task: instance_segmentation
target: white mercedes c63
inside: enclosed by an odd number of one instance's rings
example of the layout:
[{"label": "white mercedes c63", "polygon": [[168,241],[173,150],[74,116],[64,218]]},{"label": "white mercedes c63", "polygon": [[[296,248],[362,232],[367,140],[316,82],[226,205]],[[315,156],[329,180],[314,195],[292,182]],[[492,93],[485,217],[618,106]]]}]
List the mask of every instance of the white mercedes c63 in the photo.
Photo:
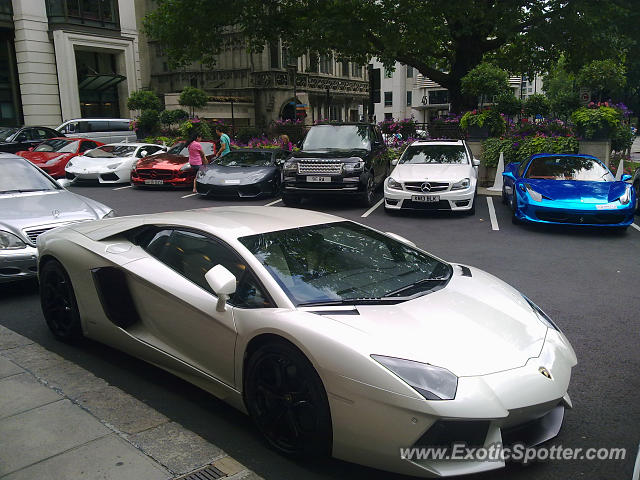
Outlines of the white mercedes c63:
[{"label": "white mercedes c63", "polygon": [[477,185],[477,168],[479,161],[474,158],[467,144],[462,140],[421,140],[413,143],[407,148],[399,159],[391,163],[396,166],[384,183],[385,211],[390,212],[401,210],[426,210],[463,211],[474,215]]},{"label": "white mercedes c63", "polygon": [[505,462],[486,459],[458,461],[420,455],[410,458],[401,456],[401,449],[446,446],[461,442],[471,447],[521,443],[531,447],[558,435],[566,407],[572,406],[567,391],[576,356],[567,339],[553,321],[526,296],[484,271],[436,258],[398,235],[382,232],[330,215],[297,209],[269,207],[224,207],[116,218],[61,227],[38,237],[41,302],[45,319],[54,336],[67,342],[86,336],[122,350],[176,374],[249,414],[269,445],[285,455],[324,455],[421,478],[459,475],[500,468]]}]

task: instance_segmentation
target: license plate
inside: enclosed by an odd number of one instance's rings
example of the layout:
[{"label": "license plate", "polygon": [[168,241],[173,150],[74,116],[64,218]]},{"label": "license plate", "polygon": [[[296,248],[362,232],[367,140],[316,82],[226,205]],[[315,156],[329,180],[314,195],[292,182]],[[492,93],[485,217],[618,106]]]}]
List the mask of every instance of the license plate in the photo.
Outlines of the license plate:
[{"label": "license plate", "polygon": [[600,205],[596,205],[596,209],[599,210],[613,210],[617,208],[616,205],[604,204],[598,204]]},{"label": "license plate", "polygon": [[161,185],[163,184],[163,180],[153,179],[147,179],[146,181],[145,179],[145,184],[154,185]]},{"label": "license plate", "polygon": [[307,182],[329,182],[331,181],[331,177],[313,176],[307,176]]},{"label": "license plate", "polygon": [[435,203],[440,201],[440,199],[439,195],[413,195],[412,197],[412,201],[417,202]]}]

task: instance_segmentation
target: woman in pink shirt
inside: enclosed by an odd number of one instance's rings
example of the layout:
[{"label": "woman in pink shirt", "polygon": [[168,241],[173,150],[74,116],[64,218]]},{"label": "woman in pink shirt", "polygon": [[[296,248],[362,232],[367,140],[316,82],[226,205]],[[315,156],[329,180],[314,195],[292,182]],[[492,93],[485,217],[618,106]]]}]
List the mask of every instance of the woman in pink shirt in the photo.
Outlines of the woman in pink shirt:
[{"label": "woman in pink shirt", "polygon": [[[206,164],[209,162],[207,160],[200,142],[202,140],[201,136],[194,132],[186,145],[189,155],[189,163],[192,170],[196,170],[196,175],[201,166]],[[196,193],[196,180],[194,176],[193,193]]]}]

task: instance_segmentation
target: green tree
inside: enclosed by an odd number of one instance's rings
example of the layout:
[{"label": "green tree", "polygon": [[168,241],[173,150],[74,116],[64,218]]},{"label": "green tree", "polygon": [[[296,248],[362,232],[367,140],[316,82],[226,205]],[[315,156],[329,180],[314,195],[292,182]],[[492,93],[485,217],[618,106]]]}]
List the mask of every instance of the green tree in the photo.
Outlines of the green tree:
[{"label": "green tree", "polygon": [[139,90],[131,93],[127,100],[127,108],[130,110],[146,110],[148,109],[158,111],[162,110],[162,104],[160,98],[153,92],[149,90]]},{"label": "green tree", "polygon": [[253,51],[261,51],[267,43],[285,39],[290,54],[299,55],[309,52],[316,54],[336,52],[339,58],[363,64],[375,55],[387,66],[397,61],[415,68],[424,75],[448,89],[453,111],[459,112],[476,104],[476,97],[462,94],[461,80],[490,53],[500,51],[507,59],[514,49],[521,48],[520,54],[527,57],[531,68],[539,69],[548,62],[548,58],[557,56],[557,48],[536,48],[542,42],[548,42],[549,31],[563,22],[566,0],[486,0],[460,0],[455,2],[438,0],[238,0],[231,2],[220,0],[157,0],[157,8],[145,18],[146,32],[164,45],[173,65],[187,65],[196,61],[213,63],[225,40],[224,31],[232,35],[243,34],[248,48]]},{"label": "green tree", "polygon": [[508,91],[501,94],[496,98],[496,108],[500,114],[501,113],[511,118],[521,113],[522,108],[522,104],[521,100],[514,95],[512,91]]},{"label": "green tree", "polygon": [[170,127],[171,125],[178,124],[188,119],[189,115],[185,110],[177,109],[172,110],[165,110],[160,113],[159,120],[161,124],[165,125]]},{"label": "green tree", "polygon": [[149,135],[154,134],[157,130],[159,126],[159,115],[157,110],[151,109],[144,109],[141,114],[137,121],[137,128],[141,130],[143,135]]},{"label": "green tree", "polygon": [[180,105],[185,106],[190,108],[191,117],[194,117],[194,113],[196,108],[202,108],[207,104],[208,100],[208,95],[203,90],[190,86],[186,86],[183,90],[179,97],[178,101]]},{"label": "green tree", "polygon": [[461,79],[461,87],[463,94],[471,95],[480,98],[480,106],[482,107],[486,99],[491,100],[498,95],[510,92],[508,81],[509,77],[506,71],[489,63],[483,62],[475,67]]},{"label": "green tree", "polygon": [[573,111],[580,107],[580,102],[579,93],[576,86],[575,75],[567,70],[567,65],[565,57],[561,56],[557,63],[543,76],[543,91],[549,100],[551,111],[557,116],[566,119],[570,116]]},{"label": "green tree", "polygon": [[577,81],[580,86],[589,89],[597,95],[597,100],[601,101],[607,98],[614,92],[623,88],[626,82],[625,71],[624,65],[613,59],[595,60],[586,65],[581,68],[577,76]]},{"label": "green tree", "polygon": [[550,104],[548,99],[544,95],[540,94],[533,94],[528,97],[523,103],[523,108],[525,115],[530,116],[535,116],[539,114],[543,117],[548,116],[550,112]]}]

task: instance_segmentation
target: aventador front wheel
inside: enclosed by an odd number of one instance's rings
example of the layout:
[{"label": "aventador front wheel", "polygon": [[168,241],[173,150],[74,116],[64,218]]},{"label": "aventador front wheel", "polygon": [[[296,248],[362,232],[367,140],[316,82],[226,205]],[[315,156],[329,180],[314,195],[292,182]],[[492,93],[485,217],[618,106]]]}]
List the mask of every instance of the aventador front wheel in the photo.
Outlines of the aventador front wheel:
[{"label": "aventador front wheel", "polygon": [[57,339],[67,342],[75,341],[83,337],[78,308],[72,284],[64,267],[56,260],[50,260],[44,264],[40,273],[40,290],[41,308],[47,324],[52,333]]}]

